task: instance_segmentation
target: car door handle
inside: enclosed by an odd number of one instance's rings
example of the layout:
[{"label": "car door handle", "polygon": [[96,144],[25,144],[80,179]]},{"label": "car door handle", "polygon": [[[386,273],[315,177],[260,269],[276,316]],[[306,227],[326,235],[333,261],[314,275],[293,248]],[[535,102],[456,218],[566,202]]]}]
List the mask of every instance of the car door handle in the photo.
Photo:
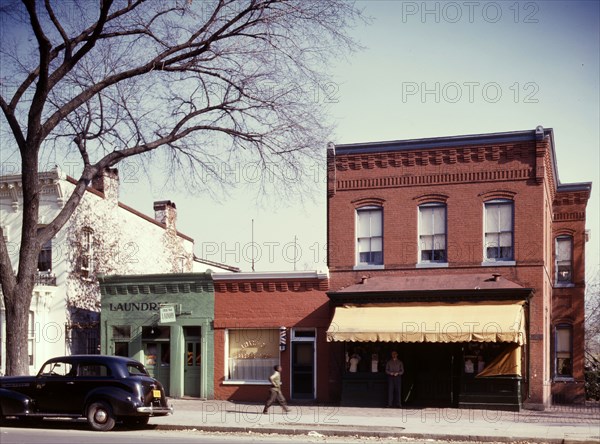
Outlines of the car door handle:
[{"label": "car door handle", "polygon": [[72,381],[70,381],[65,384],[69,385],[74,385],[74,382]]}]

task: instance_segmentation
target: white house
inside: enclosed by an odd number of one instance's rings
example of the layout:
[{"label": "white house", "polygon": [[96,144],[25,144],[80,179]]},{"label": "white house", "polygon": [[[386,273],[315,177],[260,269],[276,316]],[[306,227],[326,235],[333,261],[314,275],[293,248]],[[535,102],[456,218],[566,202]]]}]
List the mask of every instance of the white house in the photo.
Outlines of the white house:
[{"label": "white house", "polygon": [[[99,330],[100,292],[96,275],[101,274],[150,274],[194,271],[193,239],[176,230],[176,205],[170,201],[154,202],[154,217],[150,217],[120,202],[118,198],[119,187],[118,170],[110,169],[88,188],[79,206],[68,222],[52,240],[44,246],[38,261],[38,271],[30,310],[29,329],[29,358],[30,372],[35,372],[45,360],[56,355],[99,352]],[[0,222],[14,268],[17,264],[20,239],[23,199],[20,175],[0,176]],[[52,221],[74,188],[75,181],[57,169],[40,174],[41,199],[39,221],[40,226]],[[5,316],[2,298],[0,298],[0,373],[4,372],[6,360],[5,352]]]}]

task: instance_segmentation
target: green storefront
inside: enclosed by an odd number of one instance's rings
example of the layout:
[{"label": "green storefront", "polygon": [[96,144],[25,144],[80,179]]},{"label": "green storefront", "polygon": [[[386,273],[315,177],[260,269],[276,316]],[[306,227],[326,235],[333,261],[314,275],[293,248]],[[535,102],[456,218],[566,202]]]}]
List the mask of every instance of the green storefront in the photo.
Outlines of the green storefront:
[{"label": "green storefront", "polygon": [[181,273],[173,274],[115,276],[103,276],[99,278],[101,293],[101,350],[102,354],[128,356],[143,363],[151,374],[163,384],[168,395],[176,398],[186,396],[209,399],[213,398],[214,342],[213,326],[214,312],[214,289],[210,273]]}]

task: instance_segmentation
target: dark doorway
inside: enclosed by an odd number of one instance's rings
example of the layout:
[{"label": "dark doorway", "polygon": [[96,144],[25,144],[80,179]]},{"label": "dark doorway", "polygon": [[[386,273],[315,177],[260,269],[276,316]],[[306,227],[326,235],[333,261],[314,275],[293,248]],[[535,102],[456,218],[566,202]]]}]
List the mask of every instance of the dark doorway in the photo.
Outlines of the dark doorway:
[{"label": "dark doorway", "polygon": [[402,391],[404,400],[406,404],[425,406],[457,406],[457,395],[460,373],[459,359],[461,355],[460,345],[435,343],[427,344],[402,344],[398,349],[405,368]]},{"label": "dark doorway", "polygon": [[291,378],[292,382],[291,386],[292,390],[291,397],[294,399],[314,399],[314,342],[292,342],[292,374]]}]

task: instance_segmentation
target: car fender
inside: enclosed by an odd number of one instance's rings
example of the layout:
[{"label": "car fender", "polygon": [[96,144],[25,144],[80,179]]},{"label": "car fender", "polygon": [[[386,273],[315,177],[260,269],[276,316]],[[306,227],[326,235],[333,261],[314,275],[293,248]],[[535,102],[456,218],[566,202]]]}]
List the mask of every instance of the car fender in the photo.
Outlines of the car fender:
[{"label": "car fender", "polygon": [[136,406],[141,405],[141,401],[137,398],[135,394],[117,387],[100,387],[89,392],[85,399],[83,416],[84,414],[85,417],[88,406],[93,402],[102,400],[108,402],[112,408],[114,415],[121,416],[134,415],[136,412]]},{"label": "car fender", "polygon": [[29,397],[21,393],[3,388],[0,388],[0,411],[2,416],[20,416],[32,413],[33,409],[33,400]]}]

